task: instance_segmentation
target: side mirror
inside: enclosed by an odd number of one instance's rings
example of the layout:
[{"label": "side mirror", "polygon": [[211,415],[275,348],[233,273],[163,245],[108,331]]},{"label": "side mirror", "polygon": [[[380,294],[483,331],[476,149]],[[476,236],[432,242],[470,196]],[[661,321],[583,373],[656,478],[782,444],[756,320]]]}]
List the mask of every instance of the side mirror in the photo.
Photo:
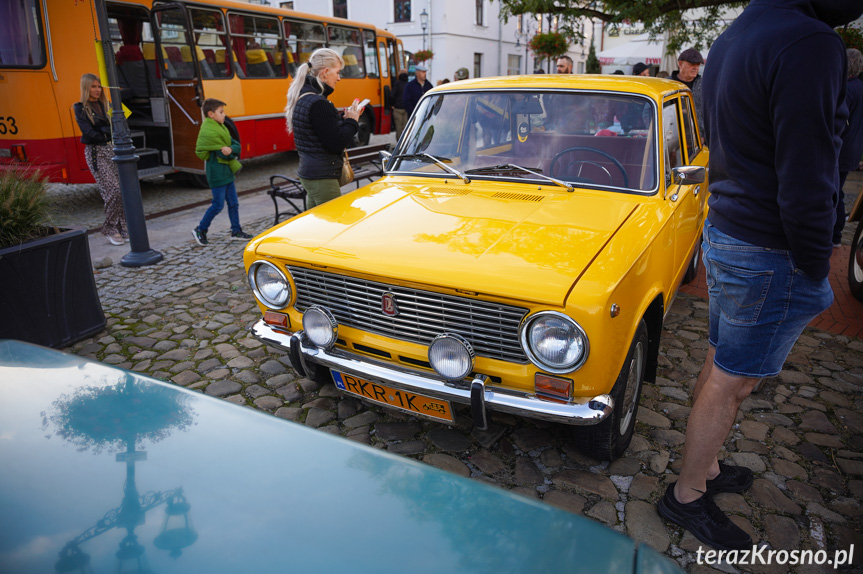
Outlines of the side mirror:
[{"label": "side mirror", "polygon": [[390,152],[382,150],[378,151],[379,159],[384,169],[388,169],[388,162],[392,155]]},{"label": "side mirror", "polygon": [[683,166],[672,168],[672,174],[673,183],[681,185],[687,185],[699,183],[703,183],[705,181],[706,173],[706,168],[702,166]]}]

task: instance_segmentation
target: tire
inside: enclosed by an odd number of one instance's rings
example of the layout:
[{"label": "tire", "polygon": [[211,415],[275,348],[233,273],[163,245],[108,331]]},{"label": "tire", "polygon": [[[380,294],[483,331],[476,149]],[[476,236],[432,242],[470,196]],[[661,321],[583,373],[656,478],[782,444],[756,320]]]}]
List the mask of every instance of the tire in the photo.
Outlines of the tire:
[{"label": "tire", "polygon": [[183,178],[185,182],[189,187],[205,189],[210,187],[205,174],[191,173],[185,173]]},{"label": "tire", "polygon": [[648,333],[645,321],[641,320],[621,370],[610,394],[615,403],[612,413],[601,423],[592,426],[572,427],[575,446],[584,453],[598,460],[613,460],[619,457],[630,444],[634,430],[636,417],[646,369],[648,353]]},{"label": "tire", "polygon": [[365,146],[369,144],[371,134],[373,130],[373,123],[372,118],[369,113],[364,113],[359,119],[359,129],[354,138],[354,143],[353,147],[358,147]]},{"label": "tire", "polygon": [[861,238],[861,232],[863,232],[863,218],[858,223],[851,245],[851,250],[849,256],[848,278],[850,290],[853,296],[857,299],[863,301],[863,238]]},{"label": "tire", "polygon": [[689,264],[686,272],[682,280],[682,284],[689,284],[696,279],[700,266],[701,252],[700,242]]}]

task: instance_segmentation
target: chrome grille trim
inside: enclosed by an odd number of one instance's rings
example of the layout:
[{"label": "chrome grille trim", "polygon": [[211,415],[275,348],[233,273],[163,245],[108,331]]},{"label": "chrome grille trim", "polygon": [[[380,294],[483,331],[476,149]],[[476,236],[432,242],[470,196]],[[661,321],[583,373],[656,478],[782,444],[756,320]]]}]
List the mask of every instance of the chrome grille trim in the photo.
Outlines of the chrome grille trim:
[{"label": "chrome grille trim", "polygon": [[[529,309],[471,299],[365,280],[343,275],[300,267],[288,266],[296,287],[296,307],[301,313],[313,305],[320,305],[329,309],[341,324],[396,339],[429,346],[434,337],[444,332],[455,333],[467,338],[479,356],[524,364],[528,362],[519,342],[519,326]],[[381,310],[382,295],[388,292],[395,294],[400,314],[394,317],[384,315]]]}]

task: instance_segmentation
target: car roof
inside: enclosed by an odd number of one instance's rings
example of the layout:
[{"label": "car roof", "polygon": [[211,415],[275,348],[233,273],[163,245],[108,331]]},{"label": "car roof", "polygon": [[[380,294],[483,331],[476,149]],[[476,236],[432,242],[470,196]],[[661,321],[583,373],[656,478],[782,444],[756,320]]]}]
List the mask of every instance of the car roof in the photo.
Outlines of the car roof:
[{"label": "car roof", "polygon": [[535,74],[530,75],[487,77],[451,82],[434,88],[432,92],[443,92],[484,89],[513,89],[517,90],[556,89],[590,90],[624,92],[629,92],[648,95],[660,100],[664,95],[683,90],[690,90],[687,86],[677,81],[652,77],[586,74]]}]

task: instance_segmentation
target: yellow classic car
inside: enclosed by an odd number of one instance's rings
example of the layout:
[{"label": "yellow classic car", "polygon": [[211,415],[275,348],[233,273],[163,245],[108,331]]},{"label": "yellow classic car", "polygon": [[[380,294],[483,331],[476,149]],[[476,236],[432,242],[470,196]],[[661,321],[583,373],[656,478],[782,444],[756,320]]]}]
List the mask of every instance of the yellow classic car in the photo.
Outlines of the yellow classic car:
[{"label": "yellow classic car", "polygon": [[699,137],[691,93],[680,83],[652,78],[579,75],[535,75],[468,80],[433,89],[422,98],[392,154],[385,154],[382,179],[289,220],[250,241],[243,257],[249,281],[264,317],[251,328],[257,339],[288,351],[295,369],[309,377],[328,377],[342,391],[419,416],[452,424],[454,403],[468,405],[476,427],[485,428],[491,411],[503,412],[571,425],[576,446],[604,461],[618,457],[631,441],[643,381],[655,379],[661,326],[680,284],[696,277],[705,210],[707,152]]}]

